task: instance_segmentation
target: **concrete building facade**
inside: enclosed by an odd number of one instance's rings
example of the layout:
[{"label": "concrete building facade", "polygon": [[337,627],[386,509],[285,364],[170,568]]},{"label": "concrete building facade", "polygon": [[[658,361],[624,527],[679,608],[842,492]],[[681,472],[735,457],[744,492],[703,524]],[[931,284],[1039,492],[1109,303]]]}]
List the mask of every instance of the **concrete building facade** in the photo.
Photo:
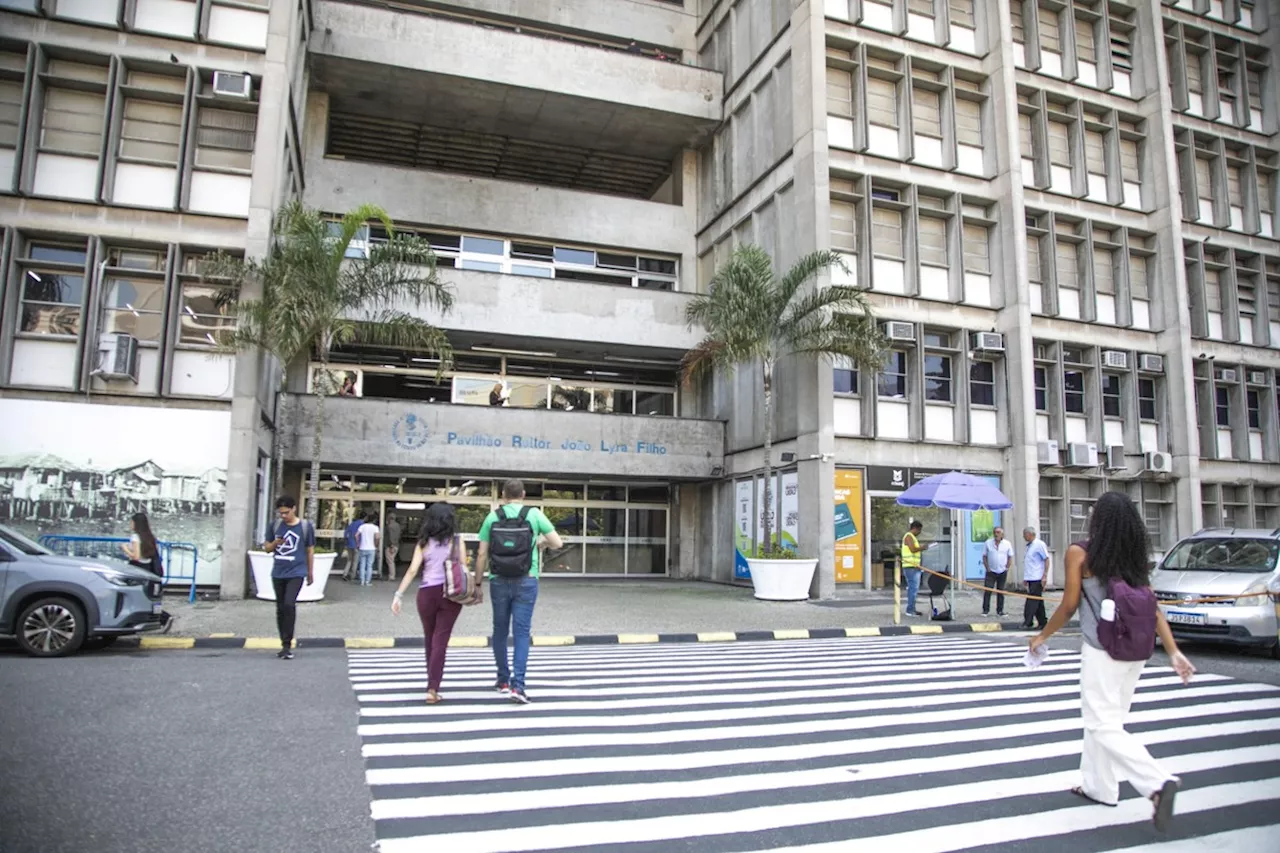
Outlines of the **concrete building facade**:
[{"label": "concrete building facade", "polygon": [[[290,197],[334,215],[368,202],[432,242],[458,303],[448,315],[424,315],[448,331],[458,360],[442,377],[426,354],[344,347],[328,366],[358,394],[328,403],[319,532],[333,546],[355,510],[412,526],[430,501],[450,499],[473,534],[504,476],[522,476],[570,545],[548,564],[557,573],[742,579],[741,559],[771,512],[783,542],[820,559],[813,594],[884,583],[881,554],[895,548],[909,518],[893,497],[920,476],[957,467],[992,477],[1017,504],[1002,516],[918,512],[937,547],[925,562],[978,574],[975,553],[993,525],[1038,527],[1056,555],[1082,534],[1092,500],[1114,488],[1138,501],[1159,551],[1203,525],[1280,527],[1280,218],[1276,214],[1280,157],[1280,3],[1237,0],[1075,0],[623,0],[380,2],[330,0],[0,0],[0,270],[0,471],[22,490],[0,491],[0,521],[37,535],[74,524],[104,534],[121,524],[68,486],[139,469],[211,486],[200,525],[174,515],[156,526],[201,546],[200,580],[233,597],[246,593],[245,549],[265,530],[273,491],[301,491],[313,433],[315,363],[279,366],[257,355],[225,356],[215,346],[233,318],[196,268],[206,251],[264,252],[273,209]],[[701,336],[684,324],[685,307],[737,244],[761,244],[782,268],[814,248],[843,252],[851,272],[836,279],[866,287],[894,345],[880,372],[800,359],[783,364],[777,383],[774,506],[764,507],[758,374],[748,369],[692,389],[678,382],[679,359]],[[271,483],[270,452],[278,430],[286,453],[286,483]],[[386,234],[373,225],[351,247],[352,262]]]}]

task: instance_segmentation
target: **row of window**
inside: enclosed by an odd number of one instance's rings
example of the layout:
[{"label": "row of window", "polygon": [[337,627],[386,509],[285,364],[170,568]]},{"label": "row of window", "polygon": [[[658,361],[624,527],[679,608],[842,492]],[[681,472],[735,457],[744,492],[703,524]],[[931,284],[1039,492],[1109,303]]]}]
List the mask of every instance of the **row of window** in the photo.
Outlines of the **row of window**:
[{"label": "row of window", "polygon": [[1061,552],[1067,545],[1087,538],[1089,516],[1095,501],[1109,490],[1123,491],[1131,498],[1141,513],[1153,547],[1161,551],[1174,543],[1173,510],[1175,487],[1174,483],[1124,478],[1117,479],[1094,476],[1054,476],[1041,473],[1039,481],[1039,517],[1038,534],[1048,547]]},{"label": "row of window", "polygon": [[1073,3],[1036,3],[1031,0],[1011,0],[1012,31],[1015,64],[1021,67],[1129,97],[1139,95],[1134,86],[1134,50],[1136,12],[1129,5],[1111,0],[1077,0]]},{"label": "row of window", "polygon": [[[0,174],[0,191],[20,190],[31,195],[235,216],[247,216],[257,119],[257,102],[252,98],[257,81],[242,75],[172,65],[160,66],[136,60],[80,53],[72,54],[40,45],[0,50],[0,153],[9,174]],[[34,52],[35,80],[24,86],[29,52]],[[29,148],[19,136],[19,117],[26,115]]]},{"label": "row of window", "polygon": [[1183,220],[1197,221],[1203,225],[1271,237],[1280,237],[1280,223],[1274,215],[1280,188],[1280,153],[1260,147],[1230,143],[1218,137],[1175,128],[1175,150],[1178,164]]},{"label": "row of window", "polygon": [[1218,34],[1192,28],[1171,20],[1165,20],[1164,40],[1169,69],[1169,86],[1175,109],[1181,112],[1258,132],[1264,132],[1264,105],[1275,102],[1267,72],[1269,53],[1264,47],[1243,41],[1234,35]]},{"label": "row of window", "polygon": [[1260,528],[1271,529],[1280,528],[1280,487],[1258,484],[1210,483],[1201,483],[1202,521],[1203,526],[1218,526],[1236,528]]},{"label": "row of window", "polygon": [[[396,225],[396,233],[421,237],[429,242],[437,259],[437,266],[551,279],[584,281],[645,289],[670,291],[678,289],[678,262],[676,258],[553,244],[490,236],[422,230]],[[347,249],[348,258],[366,258],[371,246],[388,241],[386,228],[375,224],[362,227]]]},{"label": "row of window", "polygon": [[978,34],[981,28],[978,14],[988,14],[988,8],[971,0],[872,0],[825,0],[824,9],[826,17],[856,22],[860,25],[975,55],[985,48],[985,41]]},{"label": "row of window", "polygon": [[266,50],[270,0],[204,0],[203,9],[199,0],[0,0],[0,9],[40,14],[56,19],[183,39],[188,39],[260,50]]},{"label": "row of window", "polygon": [[1201,444],[1200,453],[1203,458],[1230,460],[1280,461],[1280,394],[1275,391],[1272,372],[1238,365],[1221,366],[1205,361],[1196,365],[1196,404]]},{"label": "row of window", "polygon": [[1280,347],[1280,258],[1267,257],[1201,242],[1186,241],[1183,248],[1186,264],[1193,336],[1202,338],[1247,344]]}]

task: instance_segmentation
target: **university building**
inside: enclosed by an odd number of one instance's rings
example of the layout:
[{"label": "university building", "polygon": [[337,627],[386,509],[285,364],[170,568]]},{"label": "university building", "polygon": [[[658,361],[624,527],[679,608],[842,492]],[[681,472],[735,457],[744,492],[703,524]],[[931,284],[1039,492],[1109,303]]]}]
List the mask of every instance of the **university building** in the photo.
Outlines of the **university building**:
[{"label": "university building", "polygon": [[[235,319],[217,285],[197,275],[207,252],[264,253],[275,208],[293,197],[336,217],[363,202],[383,206],[400,228],[431,240],[457,303],[448,315],[422,314],[448,331],[457,359],[443,375],[429,354],[347,345],[329,359],[335,378],[354,380],[355,394],[325,401],[320,538],[335,546],[352,511],[394,515],[410,531],[430,501],[450,500],[473,535],[505,478],[519,475],[567,540],[548,573],[742,580],[742,560],[770,512],[784,543],[821,558],[813,593],[884,584],[882,554],[894,550],[911,517],[893,498],[918,478],[955,467],[991,477],[1017,504],[997,517],[923,510],[929,564],[981,576],[975,553],[993,525],[1038,527],[1056,556],[1082,534],[1091,503],[1106,490],[1123,489],[1139,504],[1158,550],[1204,525],[1280,527],[1280,74],[1280,2],[1236,0],[558,0],[0,0],[0,523],[30,534],[127,535],[127,512],[151,510],[159,538],[193,544],[199,582],[232,597],[246,594],[245,551],[265,532],[275,491],[302,492],[312,444],[318,362],[290,365],[216,349]],[[866,287],[893,347],[880,371],[809,361],[785,362],[777,379],[774,506],[765,507],[759,374],[745,369],[697,387],[681,385],[679,359],[702,335],[684,322],[688,301],[740,243],[759,243],[784,267],[815,248],[843,252],[849,269],[834,280]],[[387,233],[372,225],[350,247],[353,264]],[[284,483],[273,483],[272,449],[278,433],[286,460]]]}]

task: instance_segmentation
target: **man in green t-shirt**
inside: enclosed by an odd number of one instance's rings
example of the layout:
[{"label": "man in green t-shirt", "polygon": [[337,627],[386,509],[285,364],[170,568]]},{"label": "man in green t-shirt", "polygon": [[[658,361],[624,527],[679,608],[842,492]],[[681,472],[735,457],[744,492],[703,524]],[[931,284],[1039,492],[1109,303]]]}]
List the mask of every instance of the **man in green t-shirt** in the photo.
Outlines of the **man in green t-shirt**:
[{"label": "man in green t-shirt", "polygon": [[[525,688],[527,661],[531,644],[531,621],[538,590],[539,562],[539,547],[544,544],[555,550],[564,546],[553,525],[539,509],[524,506],[525,491],[522,481],[512,479],[503,486],[503,503],[486,517],[479,534],[479,548],[474,570],[475,583],[478,589],[486,569],[490,568],[490,595],[493,611],[493,630],[492,643],[497,671],[496,690],[522,705],[530,703]],[[510,667],[508,663],[507,640],[508,634],[514,634],[514,653]]]}]

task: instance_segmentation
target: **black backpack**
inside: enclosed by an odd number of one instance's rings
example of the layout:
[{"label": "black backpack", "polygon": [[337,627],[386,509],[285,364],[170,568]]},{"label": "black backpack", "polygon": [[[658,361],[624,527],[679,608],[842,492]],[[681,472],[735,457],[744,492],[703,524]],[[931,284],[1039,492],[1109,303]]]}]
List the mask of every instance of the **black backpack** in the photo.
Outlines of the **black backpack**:
[{"label": "black backpack", "polygon": [[507,517],[504,507],[496,511],[497,519],[490,528],[489,541],[490,565],[493,573],[501,577],[516,578],[528,575],[532,568],[535,535],[532,524],[526,519],[531,507],[523,506],[515,517]]}]

